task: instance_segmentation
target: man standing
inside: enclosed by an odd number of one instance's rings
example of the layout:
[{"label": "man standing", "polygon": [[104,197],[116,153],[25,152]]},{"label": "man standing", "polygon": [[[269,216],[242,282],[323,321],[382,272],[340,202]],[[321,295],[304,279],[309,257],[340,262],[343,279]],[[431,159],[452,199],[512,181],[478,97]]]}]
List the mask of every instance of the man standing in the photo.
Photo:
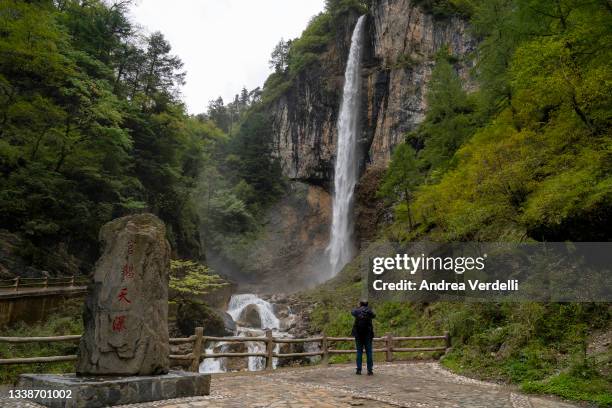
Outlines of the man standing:
[{"label": "man standing", "polygon": [[363,347],[366,350],[367,366],[368,375],[373,375],[372,341],[374,334],[372,320],[376,315],[368,306],[368,302],[364,300],[361,300],[358,308],[352,310],[352,315],[355,319],[352,330],[352,334],[355,338],[357,352],[356,365],[357,365],[356,374],[361,376],[362,366]]}]

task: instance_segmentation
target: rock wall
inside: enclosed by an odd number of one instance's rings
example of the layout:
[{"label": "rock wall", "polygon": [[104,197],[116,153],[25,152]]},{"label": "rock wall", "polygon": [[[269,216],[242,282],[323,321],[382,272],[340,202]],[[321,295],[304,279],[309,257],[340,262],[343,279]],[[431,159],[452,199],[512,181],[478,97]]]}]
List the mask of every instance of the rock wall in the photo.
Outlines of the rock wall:
[{"label": "rock wall", "polygon": [[461,59],[473,51],[475,44],[468,34],[468,27],[465,20],[458,18],[438,20],[413,5],[411,0],[378,0],[372,10],[371,29],[374,57],[380,64],[368,74],[367,105],[366,115],[368,136],[372,138],[369,148],[369,164],[375,166],[385,166],[390,158],[393,147],[402,141],[405,133],[414,129],[423,121],[427,107],[425,95],[437,52],[446,48],[449,54],[459,58],[456,68],[460,76],[466,80],[465,88],[473,88],[468,79],[471,66]]},{"label": "rock wall", "polygon": [[336,124],[344,77],[344,70],[350,47],[350,41],[354,25],[359,16],[355,13],[344,16],[334,40],[320,57],[320,63],[311,65],[295,78],[292,85],[271,107],[274,131],[274,154],[280,158],[284,173],[288,178],[318,183],[329,183],[333,169],[333,156],[335,152]]},{"label": "rock wall", "polygon": [[222,271],[226,278],[238,283],[237,292],[261,294],[283,292],[292,292],[312,286],[317,283],[323,267],[322,262],[326,262],[325,253],[329,236],[329,225],[331,221],[331,197],[322,187],[301,182],[291,182],[287,193],[282,199],[267,210],[264,221],[264,226],[254,242],[245,247],[244,251],[235,254],[239,259],[228,260],[220,258],[217,254],[207,252],[207,261],[215,271]]},{"label": "rock wall", "polygon": [[[474,50],[475,42],[469,37],[467,23],[460,18],[436,19],[415,6],[411,0],[375,0],[367,20],[366,37],[362,72],[363,78],[360,148],[362,152],[363,166],[386,166],[394,146],[401,142],[405,133],[415,128],[424,118],[426,107],[425,93],[437,53],[444,48],[459,59],[456,69],[466,81],[466,89],[473,86],[468,79],[470,65],[463,62],[462,57]],[[292,87],[271,107],[275,132],[274,152],[281,160],[285,176],[327,186],[331,180],[337,135],[336,124],[342,89],[344,70],[350,44],[350,37],[358,15],[349,13],[345,16],[338,34],[321,58],[320,62],[303,71],[295,80]]]}]

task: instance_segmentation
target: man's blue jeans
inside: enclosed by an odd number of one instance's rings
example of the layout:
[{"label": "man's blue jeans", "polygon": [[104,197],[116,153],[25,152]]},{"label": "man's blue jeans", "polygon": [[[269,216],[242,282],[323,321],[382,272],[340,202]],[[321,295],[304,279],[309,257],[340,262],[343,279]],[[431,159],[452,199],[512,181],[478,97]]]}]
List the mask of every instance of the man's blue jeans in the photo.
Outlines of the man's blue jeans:
[{"label": "man's blue jeans", "polygon": [[357,352],[356,362],[357,370],[360,371],[362,370],[362,363],[363,349],[365,348],[366,351],[367,367],[368,372],[371,372],[373,368],[372,347],[372,338],[368,337],[364,338],[355,337],[356,346]]}]

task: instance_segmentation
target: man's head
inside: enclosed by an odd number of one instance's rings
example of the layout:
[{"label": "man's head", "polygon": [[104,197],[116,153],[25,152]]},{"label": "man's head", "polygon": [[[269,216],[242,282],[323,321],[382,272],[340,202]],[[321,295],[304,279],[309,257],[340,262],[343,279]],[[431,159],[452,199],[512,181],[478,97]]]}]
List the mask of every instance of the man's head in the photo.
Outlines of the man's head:
[{"label": "man's head", "polygon": [[366,300],[360,300],[359,305],[359,306],[366,307],[368,306],[368,301]]}]

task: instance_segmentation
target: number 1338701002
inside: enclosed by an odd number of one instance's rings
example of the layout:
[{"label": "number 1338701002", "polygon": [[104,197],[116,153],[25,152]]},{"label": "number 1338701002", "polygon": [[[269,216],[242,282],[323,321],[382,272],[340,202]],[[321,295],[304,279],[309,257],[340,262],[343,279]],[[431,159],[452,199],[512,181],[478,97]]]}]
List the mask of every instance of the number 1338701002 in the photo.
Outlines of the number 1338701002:
[{"label": "number 1338701002", "polygon": [[68,399],[72,398],[72,390],[34,389],[16,389],[10,390],[8,392],[9,399]]}]

